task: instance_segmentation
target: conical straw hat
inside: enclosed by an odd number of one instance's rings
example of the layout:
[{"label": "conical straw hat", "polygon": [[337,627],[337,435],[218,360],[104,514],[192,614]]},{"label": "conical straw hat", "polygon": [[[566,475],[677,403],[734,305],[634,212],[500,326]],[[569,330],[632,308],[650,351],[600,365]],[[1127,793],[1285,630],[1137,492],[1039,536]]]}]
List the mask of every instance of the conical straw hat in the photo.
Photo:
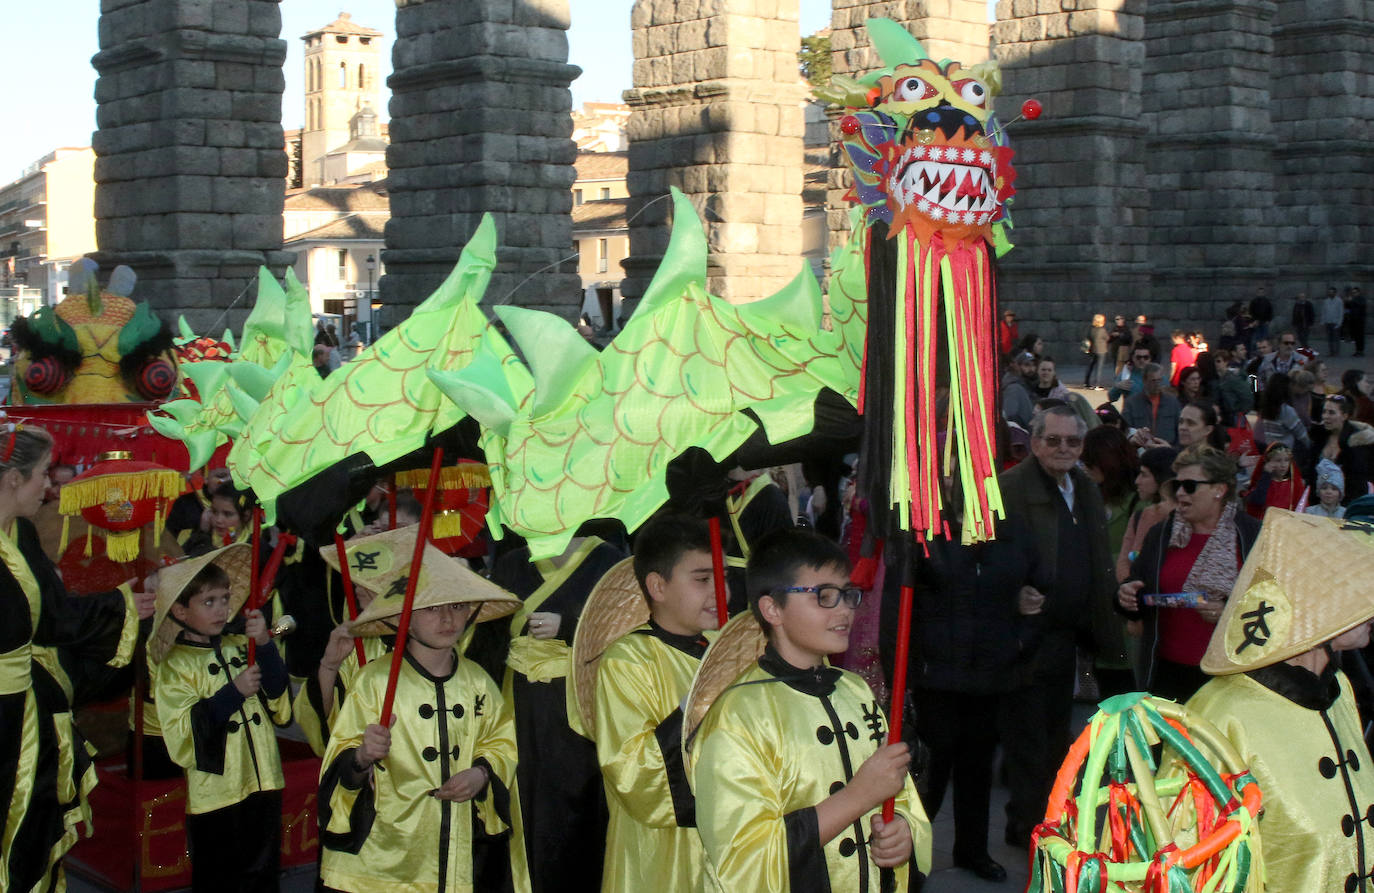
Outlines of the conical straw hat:
[{"label": "conical straw hat", "polygon": [[[418,524],[348,541],[345,550],[352,582],[375,592],[377,596],[350,626],[352,633],[358,637],[388,635],[395,632],[396,623],[391,621],[402,613],[406,586],[418,531]],[[421,560],[421,568],[413,605],[414,609],[450,604],[478,603],[468,625],[512,614],[522,604],[518,598],[473,571],[462,561],[449,556],[427,542]],[[336,571],[340,569],[337,552],[332,545],[320,549],[324,561]]]},{"label": "conical straw hat", "polygon": [[685,702],[683,735],[684,749],[690,750],[692,739],[710,707],[723,692],[765,652],[767,637],[752,612],[745,611],[730,619],[707,651],[697,671]]},{"label": "conical straw hat", "polygon": [[251,544],[240,542],[177,563],[159,570],[153,625],[147,648],[150,660],[155,663],[160,662],[170,650],[182,628],[169,614],[172,605],[201,570],[212,563],[221,567],[230,577],[230,618],[236,616],[247,600],[251,583]]},{"label": "conical straw hat", "polygon": [[1271,508],[1264,517],[1263,527],[1242,568],[1200,664],[1208,674],[1220,675],[1244,672],[1295,657],[1374,617],[1374,526]]},{"label": "conical straw hat", "polygon": [[650,608],[634,573],[633,558],[626,558],[607,571],[594,587],[581,613],[574,637],[571,662],[572,685],[568,688],[569,715],[576,713],[582,724],[582,734],[590,738],[594,733],[596,682],[600,659],[608,647],[627,633],[650,620]]}]

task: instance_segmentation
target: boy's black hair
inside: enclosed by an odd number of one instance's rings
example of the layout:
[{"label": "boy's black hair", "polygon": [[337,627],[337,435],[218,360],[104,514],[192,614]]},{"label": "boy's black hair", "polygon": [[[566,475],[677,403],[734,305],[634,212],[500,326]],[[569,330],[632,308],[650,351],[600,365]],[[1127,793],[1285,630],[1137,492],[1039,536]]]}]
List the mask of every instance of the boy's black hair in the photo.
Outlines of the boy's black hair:
[{"label": "boy's black hair", "polygon": [[838,544],[820,534],[804,528],[786,528],[774,532],[763,538],[753,549],[749,557],[746,570],[746,585],[750,610],[765,631],[770,630],[758,606],[761,597],[769,595],[781,606],[786,604],[787,594],[780,591],[794,585],[799,574],[804,569],[819,570],[833,566],[842,569],[847,575],[852,568],[850,560]]},{"label": "boy's black hair", "polygon": [[198,594],[212,588],[231,588],[231,580],[229,574],[217,564],[211,562],[201,569],[190,581],[176,599],[176,603],[184,606],[189,606],[189,601]]},{"label": "boy's black hair", "polygon": [[711,552],[710,535],[707,523],[693,516],[679,513],[667,512],[656,516],[637,531],[633,559],[634,572],[643,594],[648,599],[647,578],[650,573],[657,573],[665,579],[671,579],[673,571],[685,553],[696,551]]}]

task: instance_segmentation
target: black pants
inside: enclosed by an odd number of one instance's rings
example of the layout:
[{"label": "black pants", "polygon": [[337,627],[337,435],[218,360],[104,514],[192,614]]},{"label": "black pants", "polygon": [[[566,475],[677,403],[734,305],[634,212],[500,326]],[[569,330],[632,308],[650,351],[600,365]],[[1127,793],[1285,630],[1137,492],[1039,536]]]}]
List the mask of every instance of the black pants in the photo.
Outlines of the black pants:
[{"label": "black pants", "polygon": [[1095,353],[1090,355],[1090,359],[1084,381],[1084,387],[1100,386],[1100,379],[1106,367],[1106,353]]},{"label": "black pants", "polygon": [[1052,674],[1042,670],[1038,681],[1008,694],[1002,700],[1001,721],[1002,739],[1010,796],[1006,809],[1008,834],[1026,834],[1044,819],[1048,796],[1058,769],[1068,750],[1075,669],[1071,663]]},{"label": "black pants", "polygon": [[993,759],[998,737],[998,715],[1002,695],[971,695],[953,692],[916,690],[912,692],[916,710],[918,735],[930,749],[930,759],[923,781],[921,799],[927,815],[932,819],[938,813],[952,775],[955,836],[953,852],[958,859],[976,859],[987,855],[987,844]]},{"label": "black pants", "polygon": [[279,889],[280,835],[282,796],[280,790],[256,793],[233,805],[211,812],[187,816],[186,825],[188,846],[192,864],[192,890],[196,893],[274,893]]}]

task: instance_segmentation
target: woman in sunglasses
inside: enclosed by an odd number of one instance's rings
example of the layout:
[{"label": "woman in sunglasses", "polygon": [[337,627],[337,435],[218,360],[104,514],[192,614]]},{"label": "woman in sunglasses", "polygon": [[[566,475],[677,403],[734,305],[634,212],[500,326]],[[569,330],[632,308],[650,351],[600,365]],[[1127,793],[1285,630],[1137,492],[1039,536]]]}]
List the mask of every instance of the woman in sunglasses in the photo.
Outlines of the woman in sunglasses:
[{"label": "woman in sunglasses", "polygon": [[1330,395],[1325,399],[1320,423],[1311,428],[1312,448],[1310,452],[1307,479],[1316,480],[1316,466],[1323,458],[1332,461],[1340,468],[1345,477],[1344,503],[1368,493],[1369,471],[1369,452],[1374,449],[1374,430],[1370,425],[1351,419],[1353,404],[1345,395]]},{"label": "woman in sunglasses", "polygon": [[[1240,569],[1259,531],[1260,522],[1239,511],[1235,500],[1237,464],[1228,454],[1202,444],[1183,449],[1174,462],[1173,496],[1177,507],[1166,519],[1149,530],[1125,582],[1118,588],[1118,606],[1130,618],[1144,621],[1138,682],[1151,693],[1181,702],[1197,691],[1208,678],[1198,667]],[[1158,595],[1190,595],[1195,604],[1159,605]]]}]

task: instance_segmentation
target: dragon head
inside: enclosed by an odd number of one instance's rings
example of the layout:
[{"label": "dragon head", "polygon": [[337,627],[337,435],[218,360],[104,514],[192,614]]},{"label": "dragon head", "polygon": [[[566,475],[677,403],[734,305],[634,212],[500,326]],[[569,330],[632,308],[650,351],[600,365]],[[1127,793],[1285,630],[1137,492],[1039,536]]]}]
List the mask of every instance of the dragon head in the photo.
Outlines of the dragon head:
[{"label": "dragon head", "polygon": [[844,154],[854,173],[854,186],[848,198],[867,207],[870,219],[887,221],[891,235],[910,226],[923,242],[936,231],[953,240],[992,239],[992,227],[1005,218],[1007,200],[1014,194],[1011,152],[995,123],[991,102],[1002,86],[998,66],[986,62],[966,68],[953,60],[935,61],[927,57],[919,42],[893,21],[871,18],[866,25],[873,43],[889,66],[861,80],[838,77],[819,95],[850,110],[840,121]]},{"label": "dragon head", "polygon": [[13,329],[15,353],[13,399],[16,404],[74,404],[158,401],[168,397],[179,381],[170,331],[145,302],[137,304],[127,297],[137,280],[131,269],[121,266],[113,271],[108,287],[102,290],[95,279],[95,265],[87,259],[71,269],[68,296],[55,306],[42,308],[29,318],[16,320]]}]

